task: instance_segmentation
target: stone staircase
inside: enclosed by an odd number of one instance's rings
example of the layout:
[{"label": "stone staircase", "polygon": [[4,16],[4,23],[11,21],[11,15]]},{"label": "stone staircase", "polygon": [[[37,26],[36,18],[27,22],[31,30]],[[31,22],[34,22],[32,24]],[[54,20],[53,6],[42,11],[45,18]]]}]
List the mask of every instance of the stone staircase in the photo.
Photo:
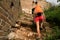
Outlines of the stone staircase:
[{"label": "stone staircase", "polygon": [[[7,40],[6,38],[8,38],[8,40],[10,39],[10,40],[36,40],[37,35],[36,35],[36,32],[35,32],[36,28],[35,28],[35,24],[33,24],[33,17],[32,17],[32,14],[29,14],[29,13],[22,13],[22,15],[21,14],[19,19],[17,19],[19,14],[18,13],[20,13],[19,11],[21,11],[21,10],[19,10],[21,7],[19,6],[19,0],[13,0],[13,1],[12,0],[9,1],[9,0],[4,0],[1,2],[1,5],[0,5],[0,34],[1,36],[0,36],[0,40]],[[19,21],[20,24],[19,29],[16,28],[11,28],[11,25],[15,25],[15,21],[17,20],[17,21]],[[10,8],[11,1],[14,3],[14,5],[13,8]],[[30,10],[31,9],[31,6],[28,5],[25,6],[25,8],[28,8]],[[49,29],[48,24],[45,25],[46,26],[46,29],[51,30]],[[27,0],[27,2],[30,2],[31,3],[32,0]],[[45,37],[46,35],[44,35],[44,34],[46,34],[46,33],[44,33],[43,31],[42,32]],[[10,33],[10,29],[12,29]],[[25,5],[24,3],[23,5]],[[24,0],[21,1],[24,1]],[[27,4],[26,2],[25,3]],[[10,34],[8,35],[8,34]],[[23,3],[23,2],[22,2]],[[31,4],[30,4],[31,5]],[[18,6],[17,6],[18,5]],[[24,6],[23,6],[24,7]],[[29,7],[28,6],[29,6]],[[34,30],[34,31],[33,31]],[[48,31],[47,31],[48,32]],[[6,36],[7,35],[7,36]]]},{"label": "stone staircase", "polygon": [[[10,35],[14,35],[11,40],[13,39],[15,39],[15,40],[36,40],[37,35],[36,35],[36,28],[35,28],[35,24],[33,24],[33,17],[32,17],[32,14],[28,14],[28,13],[23,13],[18,20],[20,22],[20,28],[19,29],[13,28],[15,30],[14,32],[12,31],[9,35],[10,36],[9,38],[11,37]],[[49,24],[47,22],[44,23],[44,27],[46,28],[40,31],[42,32],[42,35],[43,35],[43,40],[47,36],[46,32],[50,32],[51,31],[51,28],[49,28]],[[33,30],[35,30],[33,31]],[[34,26],[33,25],[34,25]],[[35,28],[35,29],[34,28]],[[35,32],[34,31],[35,31]]]},{"label": "stone staircase", "polygon": [[20,16],[20,19],[18,20],[20,23],[20,29],[16,29],[12,28],[16,31],[10,33],[9,35],[11,34],[15,35],[14,34],[16,35],[13,37],[13,39],[18,40],[37,40],[35,39],[36,37],[36,32],[33,32],[31,28],[31,27],[33,23],[33,21],[32,23],[33,19],[32,14],[24,13]]}]

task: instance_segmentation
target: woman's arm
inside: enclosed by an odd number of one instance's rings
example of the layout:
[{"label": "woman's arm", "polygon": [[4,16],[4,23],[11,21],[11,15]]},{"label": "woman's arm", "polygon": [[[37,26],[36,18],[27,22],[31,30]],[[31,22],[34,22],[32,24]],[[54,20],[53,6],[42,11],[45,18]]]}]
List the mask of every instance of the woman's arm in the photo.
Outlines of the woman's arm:
[{"label": "woman's arm", "polygon": [[44,13],[43,11],[44,21],[46,21],[46,17]]}]

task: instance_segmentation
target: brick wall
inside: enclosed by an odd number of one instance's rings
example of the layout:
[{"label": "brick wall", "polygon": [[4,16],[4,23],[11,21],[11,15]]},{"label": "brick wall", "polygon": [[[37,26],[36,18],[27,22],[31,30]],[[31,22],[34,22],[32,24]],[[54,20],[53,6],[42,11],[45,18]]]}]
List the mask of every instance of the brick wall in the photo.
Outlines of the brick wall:
[{"label": "brick wall", "polygon": [[15,25],[15,23],[19,17],[19,15],[22,11],[21,10],[20,0],[0,0],[0,39],[1,37],[2,36],[7,35],[9,33],[9,29],[10,29],[12,25]]}]

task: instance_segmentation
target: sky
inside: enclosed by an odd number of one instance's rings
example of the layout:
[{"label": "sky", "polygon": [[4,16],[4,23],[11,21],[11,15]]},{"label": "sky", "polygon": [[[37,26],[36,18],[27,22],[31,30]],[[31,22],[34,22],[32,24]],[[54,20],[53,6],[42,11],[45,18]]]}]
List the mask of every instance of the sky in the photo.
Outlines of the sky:
[{"label": "sky", "polygon": [[52,6],[55,6],[60,4],[60,2],[56,2],[59,0],[45,0],[48,2],[52,4]]}]

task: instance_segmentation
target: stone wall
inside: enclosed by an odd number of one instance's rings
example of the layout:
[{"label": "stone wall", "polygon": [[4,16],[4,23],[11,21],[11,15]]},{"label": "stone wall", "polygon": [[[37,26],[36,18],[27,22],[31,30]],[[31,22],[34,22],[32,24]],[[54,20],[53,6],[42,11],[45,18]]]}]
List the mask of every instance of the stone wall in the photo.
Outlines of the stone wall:
[{"label": "stone wall", "polygon": [[[19,15],[22,11],[21,10],[20,0],[0,0],[0,38],[2,38],[9,33],[9,29],[11,28],[11,26],[15,25],[16,20],[17,21],[18,18],[19,18]],[[2,36],[2,37],[1,37]]]}]

